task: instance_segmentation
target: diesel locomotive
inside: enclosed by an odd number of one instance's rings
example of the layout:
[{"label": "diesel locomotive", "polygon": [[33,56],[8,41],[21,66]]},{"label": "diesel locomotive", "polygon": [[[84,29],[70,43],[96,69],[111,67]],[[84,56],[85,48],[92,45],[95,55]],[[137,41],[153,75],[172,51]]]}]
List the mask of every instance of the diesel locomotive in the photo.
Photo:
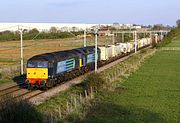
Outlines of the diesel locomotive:
[{"label": "diesel locomotive", "polygon": [[[27,75],[26,84],[30,87],[36,87],[40,88],[45,87],[49,88],[54,86],[57,84],[71,79],[85,73],[90,70],[93,70],[94,66],[95,58],[95,47],[91,46],[88,47],[80,48],[70,50],[55,52],[38,55],[35,56],[31,58],[27,61]],[[100,50],[98,47],[98,59],[97,57],[98,63],[100,60]]]}]

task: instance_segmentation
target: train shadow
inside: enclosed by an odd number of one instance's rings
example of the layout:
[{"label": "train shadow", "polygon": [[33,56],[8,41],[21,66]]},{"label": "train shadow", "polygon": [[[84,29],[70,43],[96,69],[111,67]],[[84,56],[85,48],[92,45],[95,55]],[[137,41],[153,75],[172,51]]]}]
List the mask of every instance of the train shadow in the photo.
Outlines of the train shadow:
[{"label": "train shadow", "polygon": [[109,102],[100,102],[102,103],[97,103],[93,106],[91,106],[91,107],[84,118],[80,120],[77,121],[77,123],[90,123],[94,122],[101,123],[167,123],[167,122],[163,117],[161,114],[152,112],[148,110],[142,108],[132,107],[130,106],[126,107],[119,105],[114,104]]},{"label": "train shadow", "polygon": [[14,82],[18,84],[17,85],[21,86],[19,87],[24,87],[26,78],[26,74],[22,74],[24,75],[15,76],[13,79]]}]

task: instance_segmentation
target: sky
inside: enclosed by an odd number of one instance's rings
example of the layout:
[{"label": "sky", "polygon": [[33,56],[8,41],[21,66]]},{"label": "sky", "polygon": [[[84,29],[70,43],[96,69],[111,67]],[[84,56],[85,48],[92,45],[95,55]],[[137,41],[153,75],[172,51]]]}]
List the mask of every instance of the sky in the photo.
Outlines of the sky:
[{"label": "sky", "polygon": [[100,24],[104,23],[110,24],[115,22],[127,24],[128,23],[143,24],[145,25],[154,24],[175,25],[177,19],[180,19],[180,0],[122,0],[65,0],[0,0],[1,5],[0,10],[0,22],[12,22],[43,23],[84,23],[95,24],[99,23]]}]

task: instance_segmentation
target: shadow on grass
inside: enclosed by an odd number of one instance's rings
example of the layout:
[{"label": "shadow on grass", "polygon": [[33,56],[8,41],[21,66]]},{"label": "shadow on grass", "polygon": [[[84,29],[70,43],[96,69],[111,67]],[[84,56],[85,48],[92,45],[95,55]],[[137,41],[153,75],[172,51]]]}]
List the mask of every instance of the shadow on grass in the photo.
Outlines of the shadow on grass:
[{"label": "shadow on grass", "polygon": [[163,117],[161,114],[155,113],[141,108],[129,107],[129,108],[113,104],[109,103],[97,103],[95,107],[94,105],[91,109],[90,108],[87,114],[84,119],[77,121],[77,123],[167,123],[167,122]]},{"label": "shadow on grass", "polygon": [[0,123],[42,123],[43,121],[43,114],[42,114],[36,110],[37,109],[27,101],[13,98],[12,96],[5,96],[0,98]]}]

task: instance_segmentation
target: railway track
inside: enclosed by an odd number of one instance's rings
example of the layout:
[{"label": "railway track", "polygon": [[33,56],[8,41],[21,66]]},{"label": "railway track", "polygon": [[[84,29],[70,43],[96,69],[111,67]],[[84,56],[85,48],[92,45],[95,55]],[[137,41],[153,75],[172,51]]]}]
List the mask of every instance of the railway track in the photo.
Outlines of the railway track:
[{"label": "railway track", "polygon": [[0,89],[0,98],[2,98],[8,96],[12,96],[14,98],[18,98],[26,100],[30,99],[36,96],[45,92],[46,91],[38,90],[29,90],[25,89],[25,88],[23,84],[18,84],[20,85],[14,84],[16,85],[8,86],[3,88],[2,86]]},{"label": "railway track", "polygon": [[7,95],[20,90],[21,89],[19,85],[13,85],[13,86],[2,88],[0,90],[0,97]]}]

